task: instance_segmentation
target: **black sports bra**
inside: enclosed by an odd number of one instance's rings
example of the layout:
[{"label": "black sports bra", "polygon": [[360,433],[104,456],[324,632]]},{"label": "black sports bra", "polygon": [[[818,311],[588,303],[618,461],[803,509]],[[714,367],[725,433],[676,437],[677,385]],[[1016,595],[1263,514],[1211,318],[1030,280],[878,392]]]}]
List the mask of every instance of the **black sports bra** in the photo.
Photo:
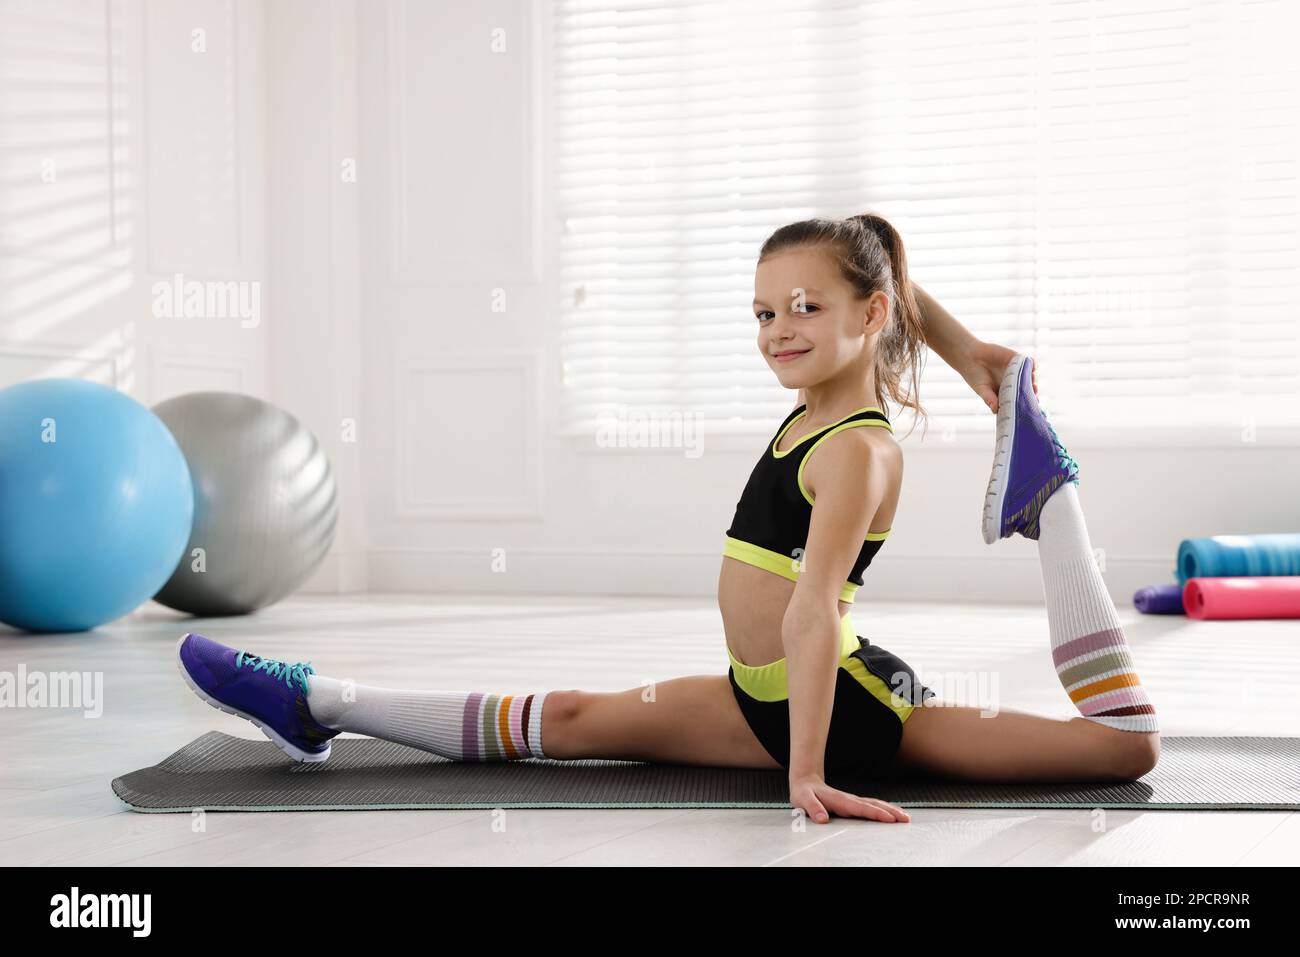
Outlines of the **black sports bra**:
[{"label": "black sports bra", "polygon": [[[850,428],[871,426],[892,429],[886,415],[877,407],[862,408],[833,423],[799,438],[791,449],[778,451],[780,440],[793,423],[807,413],[805,405],[796,408],[787,416],[753,470],[737,505],[731,526],[726,532],[723,555],[767,570],[793,581],[797,581],[809,531],[814,500],[803,483],[803,473],[808,457],[820,444],[839,432]],[[863,574],[889,534],[890,530],[868,534],[840,595],[840,601],[852,602],[857,589],[863,585]]]}]

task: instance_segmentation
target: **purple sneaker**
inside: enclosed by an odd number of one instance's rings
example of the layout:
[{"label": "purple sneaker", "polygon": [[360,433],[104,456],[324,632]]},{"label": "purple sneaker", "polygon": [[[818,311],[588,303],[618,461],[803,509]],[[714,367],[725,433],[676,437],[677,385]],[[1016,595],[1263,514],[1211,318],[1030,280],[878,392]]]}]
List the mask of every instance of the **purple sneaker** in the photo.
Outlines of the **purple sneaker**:
[{"label": "purple sneaker", "polygon": [[310,664],[280,662],[230,648],[198,634],[189,633],[177,644],[177,663],[183,678],[199,697],[219,710],[245,718],[255,725],[283,751],[298,762],[324,762],[331,754],[331,739],[341,732],[320,724],[312,716],[306,699],[310,690],[305,676],[315,673]]},{"label": "purple sneaker", "polygon": [[989,544],[1018,532],[1026,538],[1039,539],[1039,511],[1052,493],[1067,481],[1079,484],[1077,463],[1068,453],[1039,405],[1032,387],[1032,356],[1018,353],[1006,369],[999,390],[995,454],[983,512],[983,538]]}]

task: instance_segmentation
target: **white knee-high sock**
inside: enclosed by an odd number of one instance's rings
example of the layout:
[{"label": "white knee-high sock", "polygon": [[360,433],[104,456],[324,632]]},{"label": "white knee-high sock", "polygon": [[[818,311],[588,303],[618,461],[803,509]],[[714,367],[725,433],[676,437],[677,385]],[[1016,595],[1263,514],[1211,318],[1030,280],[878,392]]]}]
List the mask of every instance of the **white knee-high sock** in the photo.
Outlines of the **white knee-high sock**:
[{"label": "white knee-high sock", "polygon": [[1139,680],[1122,627],[1095,561],[1075,483],[1067,482],[1050,495],[1040,512],[1039,558],[1046,597],[1053,662],[1063,686],[1084,717],[1123,731],[1158,732],[1156,712]]},{"label": "white knee-high sock", "polygon": [[314,718],[325,726],[399,743],[459,761],[503,761],[534,757],[548,757],[542,750],[542,714],[547,692],[516,696],[454,691],[417,691],[366,686],[313,674],[309,676],[308,706]]}]

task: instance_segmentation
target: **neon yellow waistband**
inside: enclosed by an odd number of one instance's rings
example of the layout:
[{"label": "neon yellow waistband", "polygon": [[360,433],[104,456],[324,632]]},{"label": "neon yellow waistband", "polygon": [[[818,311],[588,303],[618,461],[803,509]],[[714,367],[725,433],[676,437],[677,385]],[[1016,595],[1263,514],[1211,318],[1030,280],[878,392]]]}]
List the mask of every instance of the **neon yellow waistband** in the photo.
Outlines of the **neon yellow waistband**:
[{"label": "neon yellow waistband", "polygon": [[[761,701],[779,701],[788,698],[788,675],[785,657],[760,666],[752,666],[738,662],[727,645],[728,656],[737,684],[751,697]],[[840,648],[840,661],[844,662],[860,645],[850,614],[846,613],[841,619]]]}]

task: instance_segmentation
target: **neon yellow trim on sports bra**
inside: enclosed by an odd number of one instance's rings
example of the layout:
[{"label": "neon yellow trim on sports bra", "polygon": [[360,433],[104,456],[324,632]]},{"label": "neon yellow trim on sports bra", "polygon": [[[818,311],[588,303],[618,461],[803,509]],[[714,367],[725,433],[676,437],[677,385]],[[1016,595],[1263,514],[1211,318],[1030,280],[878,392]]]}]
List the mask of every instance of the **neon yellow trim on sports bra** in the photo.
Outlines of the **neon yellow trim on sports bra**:
[{"label": "neon yellow trim on sports bra", "polygon": [[[800,437],[790,449],[780,452],[777,447],[780,441],[795,422],[806,416],[807,412],[806,408],[793,418],[778,434],[771,444],[770,450],[774,457],[783,458],[798,448],[803,441],[816,433],[816,429]],[[885,412],[877,407],[863,407],[850,413],[833,423],[829,427],[837,426],[853,415],[866,411],[876,411],[885,416]],[[878,422],[874,424],[888,424]]]},{"label": "neon yellow trim on sports bra", "polygon": [[[798,563],[793,556],[786,556],[771,550],[725,535],[723,555],[776,574],[791,581],[799,581]],[[861,586],[854,582],[846,581],[839,596],[840,601],[853,602],[857,591]],[[867,536],[872,540],[884,540],[889,534],[888,530],[882,533]]]},{"label": "neon yellow trim on sports bra", "polygon": [[[797,473],[797,480],[798,486],[805,499],[810,505],[814,505],[814,499],[804,484],[803,479],[804,470],[809,459],[819,446],[828,439],[839,432],[852,428],[864,426],[873,426],[889,428],[892,433],[892,428],[889,423],[876,420],[864,420],[838,425],[817,441],[807,452],[800,463]],[[871,540],[870,533],[867,540]]]}]

